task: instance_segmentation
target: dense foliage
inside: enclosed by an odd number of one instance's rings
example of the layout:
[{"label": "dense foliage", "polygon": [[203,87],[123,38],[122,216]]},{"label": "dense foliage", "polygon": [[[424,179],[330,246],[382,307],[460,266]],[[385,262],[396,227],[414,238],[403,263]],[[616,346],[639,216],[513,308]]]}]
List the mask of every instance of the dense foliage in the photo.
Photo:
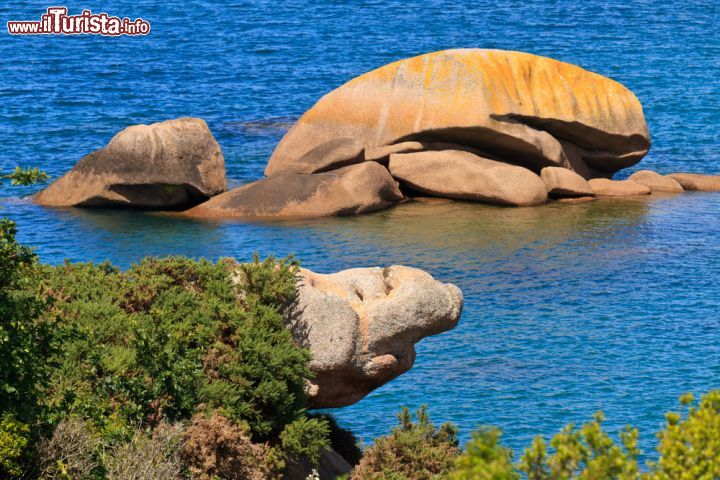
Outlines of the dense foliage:
[{"label": "dense foliage", "polygon": [[[500,444],[500,432],[493,428],[481,428],[474,433],[464,452],[452,449],[452,437],[444,437],[444,452],[448,459],[441,467],[436,461],[441,430],[433,429],[428,420],[421,420],[419,425],[409,425],[405,409],[400,427],[368,449],[352,476],[352,480],[407,480],[419,478],[462,480],[614,480],[713,480],[720,478],[720,391],[712,391],[705,395],[697,405],[693,405],[693,396],[684,395],[680,401],[683,411],[667,413],[665,428],[659,433],[658,460],[643,466],[638,459],[640,452],[637,446],[638,430],[628,427],[619,434],[620,443],[616,443],[602,428],[603,416],[598,413],[593,420],[579,427],[568,425],[552,438],[548,446],[542,437],[536,438],[517,463],[513,463],[511,451]],[[423,409],[421,418],[427,418]],[[409,436],[402,432],[415,432]]]},{"label": "dense foliage", "polygon": [[454,459],[459,454],[457,432],[455,427],[447,423],[435,428],[424,406],[417,413],[417,422],[413,421],[410,411],[404,407],[398,416],[399,425],[393,429],[390,435],[376,439],[375,444],[366,450],[362,459],[351,475],[351,480],[369,479],[376,480],[384,479],[393,480],[428,480],[442,477],[452,470]]},{"label": "dense foliage", "polygon": [[[120,478],[134,468],[162,476],[177,471],[203,479],[202,468],[223,469],[261,453],[267,478],[278,476],[288,455],[317,463],[320,451],[330,445],[329,422],[305,415],[304,385],[312,374],[308,368],[309,352],[297,347],[285,325],[280,310],[294,294],[296,264],[292,261],[258,260],[243,265],[227,259],[215,263],[181,257],[148,258],[124,272],[108,264],[40,265],[30,249],[16,243],[14,223],[4,220],[0,228],[0,477],[89,478]],[[183,443],[207,441],[208,452],[221,441],[233,445],[235,456],[226,464],[195,457],[193,471]],[[197,424],[207,427],[207,435],[199,435]]]},{"label": "dense foliage", "polygon": [[[107,439],[128,438],[136,428],[153,428],[162,421],[175,422],[190,418],[202,405],[211,410],[218,409],[231,420],[246,422],[256,439],[265,440],[280,433],[284,426],[302,416],[304,379],[312,375],[307,367],[308,353],[296,348],[277,308],[292,292],[293,265],[282,262],[267,261],[241,265],[226,260],[217,263],[173,257],[164,259],[146,259],[124,273],[108,264],[67,264],[57,267],[38,265],[32,276],[36,294],[47,301],[50,306],[42,315],[44,322],[62,326],[58,336],[63,349],[53,359],[53,373],[48,383],[46,405],[56,421],[68,414],[91,420]],[[239,268],[248,278],[270,276],[274,281],[233,284],[232,275]]]}]

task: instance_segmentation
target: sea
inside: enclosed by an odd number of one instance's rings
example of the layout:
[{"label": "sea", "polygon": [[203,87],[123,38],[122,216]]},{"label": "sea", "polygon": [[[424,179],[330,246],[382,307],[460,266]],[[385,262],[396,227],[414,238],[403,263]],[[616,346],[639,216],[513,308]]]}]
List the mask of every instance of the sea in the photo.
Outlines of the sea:
[{"label": "sea", "polygon": [[[208,258],[294,255],[306,267],[322,273],[363,266],[407,265],[425,269],[440,280],[458,285],[466,297],[462,319],[454,330],[420,341],[414,368],[355,404],[331,412],[367,444],[394,426],[399,408],[426,405],[434,423],[449,421],[460,427],[463,443],[480,424],[502,428],[504,443],[520,454],[536,435],[553,436],[564,424],[588,421],[597,410],[606,413],[605,428],[615,436],[627,423],[638,427],[644,456],[652,458],[665,412],[678,408],[677,398],[686,391],[699,395],[720,385],[720,193],[692,193],[525,208],[504,208],[467,203],[407,204],[368,216],[302,220],[202,222],[136,211],[51,209],[35,206],[24,197],[42,187],[17,188],[0,186],[0,213],[17,221],[20,241],[33,246],[42,261],[50,263],[109,260],[125,268],[146,256],[185,255]],[[653,148],[639,165],[616,175],[621,179],[640,168],[720,174],[720,3],[713,0],[667,1],[616,0],[568,2],[550,0],[494,1],[270,1],[65,1],[71,15],[86,9],[149,22],[152,30],[145,36],[13,36],[0,31],[0,167],[37,166],[56,178],[128,125],[188,116],[204,118],[222,147],[232,187],[260,178],[269,155],[291,124],[321,96],[358,75],[398,59],[449,48],[476,47],[524,51],[556,58],[613,78],[631,89],[643,104]],[[0,6],[1,21],[38,20],[51,4],[35,1],[4,0]]]}]

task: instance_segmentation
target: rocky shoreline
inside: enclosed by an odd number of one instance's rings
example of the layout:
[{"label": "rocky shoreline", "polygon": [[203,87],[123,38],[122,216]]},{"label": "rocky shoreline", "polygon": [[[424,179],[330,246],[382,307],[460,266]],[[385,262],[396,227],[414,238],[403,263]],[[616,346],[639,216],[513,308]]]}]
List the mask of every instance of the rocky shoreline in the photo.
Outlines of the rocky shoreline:
[{"label": "rocky shoreline", "polygon": [[650,137],[640,101],[625,87],[612,80],[570,64],[531,54],[496,50],[464,49],[436,52],[396,62],[360,76],[324,96],[296,122],[279,143],[268,162],[264,178],[228,192],[222,150],[203,120],[185,117],[149,125],[134,125],[118,133],[105,147],[84,157],[73,169],[34,197],[36,204],[57,207],[121,207],[180,211],[192,218],[305,217],[360,214],[380,210],[417,197],[437,197],[509,206],[531,206],[565,198],[634,196],[690,190],[720,190],[720,176],[680,173],[661,175],[645,169],[626,180],[612,180],[614,173],[638,163],[650,150]]}]

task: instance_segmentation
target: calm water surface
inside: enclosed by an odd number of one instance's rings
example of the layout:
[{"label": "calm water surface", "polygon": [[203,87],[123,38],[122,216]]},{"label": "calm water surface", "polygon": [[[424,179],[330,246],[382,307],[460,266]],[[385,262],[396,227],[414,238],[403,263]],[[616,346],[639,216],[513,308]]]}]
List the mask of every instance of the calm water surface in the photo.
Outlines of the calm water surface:
[{"label": "calm water surface", "polygon": [[[403,264],[420,267],[462,288],[467,302],[461,323],[454,331],[421,342],[415,368],[353,406],[337,411],[342,423],[367,440],[388,430],[400,405],[428,404],[434,419],[459,423],[465,436],[480,423],[503,427],[507,445],[522,449],[536,433],[552,434],[568,421],[583,421],[599,408],[605,411],[612,431],[629,422],[639,426],[647,451],[666,411],[683,391],[701,392],[720,387],[720,216],[720,194],[697,194],[516,209],[463,204],[407,205],[366,217],[306,221],[208,223],[139,213],[42,209],[17,197],[34,190],[1,190],[3,212],[19,222],[21,240],[35,246],[43,262],[106,260],[127,266],[147,255],[181,254],[206,257],[295,254],[309,268],[325,272],[356,266]],[[205,118],[223,148],[233,185],[259,178],[271,150],[291,123],[321,95],[363,72],[400,58],[444,48],[481,47],[529,51],[568,61],[619,80],[633,90],[644,105],[654,145],[643,165],[660,171],[720,172],[720,5],[715,1],[491,2],[251,2],[169,1],[66,2],[72,14],[84,8],[151,21],[153,31],[147,38],[15,37],[0,33],[0,166],[37,165],[56,177],[125,126],[187,115]],[[38,18],[48,3],[10,0],[0,6],[2,21]]]}]

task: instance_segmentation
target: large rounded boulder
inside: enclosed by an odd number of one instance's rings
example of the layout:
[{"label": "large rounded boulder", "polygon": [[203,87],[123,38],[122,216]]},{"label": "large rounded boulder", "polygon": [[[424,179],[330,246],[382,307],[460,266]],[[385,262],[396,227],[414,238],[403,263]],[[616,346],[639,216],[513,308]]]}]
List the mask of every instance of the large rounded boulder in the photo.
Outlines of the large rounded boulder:
[{"label": "large rounded boulder", "polygon": [[158,209],[176,209],[194,205],[226,190],[227,186],[224,160],[221,149],[204,121],[197,118],[179,118],[149,125],[136,125],[126,128],[113,137],[106,146],[85,156],[75,167],[35,196],[34,201],[41,205],[59,207],[128,207]]},{"label": "large rounded boulder", "polygon": [[522,165],[538,173],[545,166],[559,166],[574,170],[586,178],[609,177],[618,170],[635,164],[648,152],[650,140],[641,104],[631,91],[611,79],[570,64],[526,53],[498,50],[458,49],[431,53],[389,64],[351,80],[322,98],[298,120],[275,149],[265,171],[267,176],[283,173],[317,173],[370,159],[383,161],[383,153],[400,153],[404,147],[392,148],[398,143],[414,151],[425,142],[442,142],[472,149],[491,159]]}]

